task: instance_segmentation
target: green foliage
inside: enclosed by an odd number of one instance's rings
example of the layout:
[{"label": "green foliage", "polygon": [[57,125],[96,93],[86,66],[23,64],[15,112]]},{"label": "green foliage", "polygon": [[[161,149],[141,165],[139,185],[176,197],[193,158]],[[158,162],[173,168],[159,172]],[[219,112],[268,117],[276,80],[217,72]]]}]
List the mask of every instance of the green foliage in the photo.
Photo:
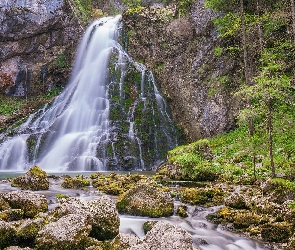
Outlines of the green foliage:
[{"label": "green foliage", "polygon": [[67,65],[68,65],[66,61],[66,57],[64,53],[62,53],[58,55],[57,58],[57,63],[58,67],[64,68],[62,67],[67,67]]},{"label": "green foliage", "polygon": [[66,199],[70,197],[68,195],[64,195],[59,193],[57,195],[56,193],[56,198],[61,199]]},{"label": "green foliage", "polygon": [[189,14],[190,11],[194,2],[194,0],[176,0],[177,8],[180,16],[184,16],[188,14]]},{"label": "green foliage", "polygon": [[140,8],[141,10],[142,0],[123,0],[123,4],[127,6],[129,9],[133,9],[134,12],[135,10],[135,8],[136,10],[137,8],[136,13]]}]

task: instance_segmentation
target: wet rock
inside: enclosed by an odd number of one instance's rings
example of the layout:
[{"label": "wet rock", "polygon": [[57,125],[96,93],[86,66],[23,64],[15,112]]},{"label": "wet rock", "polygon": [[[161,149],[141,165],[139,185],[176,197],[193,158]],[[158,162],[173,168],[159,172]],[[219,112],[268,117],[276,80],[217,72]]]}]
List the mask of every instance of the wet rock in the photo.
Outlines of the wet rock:
[{"label": "wet rock", "polygon": [[290,237],[292,236],[293,232],[293,228],[291,224],[284,222],[276,222],[272,223],[268,223],[262,226],[261,229],[261,236],[264,241],[271,242],[287,242]]},{"label": "wet rock", "polygon": [[68,249],[79,250],[84,248],[84,242],[88,236],[91,230],[91,221],[89,216],[82,216],[79,214],[68,214],[59,219],[58,221],[49,223],[40,231],[38,233],[36,240],[36,247],[39,249],[49,250],[53,249],[68,250]]},{"label": "wet rock", "polygon": [[154,217],[162,217],[171,216],[174,211],[174,203],[170,193],[162,191],[159,188],[151,186],[151,184],[145,183],[139,183],[136,187],[132,188],[125,193],[120,196],[117,201],[117,207],[119,212],[134,215]]},{"label": "wet rock", "polygon": [[181,205],[177,207],[177,209],[176,214],[180,216],[181,217],[186,218],[184,217],[188,217],[187,211],[185,210],[187,210],[187,206],[183,205]]},{"label": "wet rock", "polygon": [[89,211],[92,217],[92,228],[90,236],[95,238],[99,240],[103,240],[112,239],[119,233],[119,227],[120,223],[119,216],[116,206],[112,199],[106,196],[101,196],[89,202],[88,203],[87,211]]},{"label": "wet rock", "polygon": [[130,234],[126,234],[120,233],[112,240],[111,245],[112,249],[115,250],[125,250],[131,247],[132,246],[137,245],[142,243],[142,241],[137,236]]},{"label": "wet rock", "polygon": [[180,227],[166,222],[160,221],[159,221],[147,234],[144,240],[144,242],[148,244],[150,248],[147,249],[154,250],[158,249],[181,250],[186,250],[193,249],[192,245],[193,241],[192,242],[192,237],[187,231]]},{"label": "wet rock", "polygon": [[14,244],[16,240],[16,232],[15,228],[8,223],[0,220],[0,249],[4,249],[4,248]]},{"label": "wet rock", "polygon": [[225,198],[225,205],[231,207],[231,208],[242,209],[246,209],[248,208],[246,202],[245,196],[241,195],[243,194],[235,193],[234,193],[229,196],[230,197]]},{"label": "wet rock", "polygon": [[48,190],[49,188],[49,181],[47,177],[47,173],[37,166],[34,166],[29,169],[30,170],[23,175],[22,175],[13,179],[12,180],[12,186],[19,187],[23,190],[30,190],[34,191],[41,190]]},{"label": "wet rock", "polygon": [[149,245],[146,243],[145,242],[141,243],[142,244],[132,246],[126,250],[144,250],[151,249]]},{"label": "wet rock", "polygon": [[182,202],[189,203],[195,205],[207,205],[205,206],[219,205],[223,204],[223,200],[224,200],[223,196],[224,194],[222,190],[218,188],[189,188],[185,189],[181,198]]},{"label": "wet rock", "polygon": [[143,225],[143,229],[145,234],[147,234],[147,232],[151,230],[157,222],[158,221],[146,221]]},{"label": "wet rock", "polygon": [[67,176],[64,177],[64,180],[62,184],[61,183],[61,187],[66,188],[77,189],[85,187],[90,185],[90,180],[86,178],[85,179],[83,175],[77,175],[76,177],[72,178],[72,177],[67,175]]},{"label": "wet rock", "polygon": [[32,218],[38,214],[40,212],[46,212],[48,209],[48,204],[46,199],[44,195],[41,195],[36,193],[21,191],[13,191],[2,195],[5,201],[9,204],[11,208],[16,209],[22,209],[24,212],[24,216],[27,217]]},{"label": "wet rock", "polygon": [[24,215],[24,211],[21,209],[9,209],[7,210],[1,211],[0,214],[0,220],[3,220],[8,222],[9,221],[13,221],[20,220],[22,219]]},{"label": "wet rock", "polygon": [[22,224],[17,228],[17,232],[16,235],[19,241],[20,242],[24,245],[33,245],[34,242],[39,231],[43,228],[45,224],[45,220],[42,218],[38,218],[36,219],[28,219],[22,222]]}]

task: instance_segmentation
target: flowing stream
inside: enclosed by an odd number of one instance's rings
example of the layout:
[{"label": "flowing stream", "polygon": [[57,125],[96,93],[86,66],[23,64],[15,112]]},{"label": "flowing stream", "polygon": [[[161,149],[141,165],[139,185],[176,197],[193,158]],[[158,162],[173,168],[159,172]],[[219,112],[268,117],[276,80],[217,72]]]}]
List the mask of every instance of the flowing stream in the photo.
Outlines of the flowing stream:
[{"label": "flowing stream", "polygon": [[[228,231],[224,228],[213,224],[209,222],[205,218],[207,214],[217,211],[219,207],[206,208],[194,206],[188,206],[188,211],[189,217],[185,218],[182,218],[178,216],[173,216],[166,218],[152,218],[124,215],[120,215],[120,226],[119,231],[122,233],[128,233],[135,234],[142,239],[144,238],[144,232],[142,227],[144,222],[152,220],[164,220],[180,226],[192,234],[194,247],[197,247],[203,250],[263,250],[272,249],[267,246],[247,238],[241,235],[235,234]],[[79,198],[85,200],[90,200],[101,194],[92,187],[88,191],[65,189],[60,187],[62,179],[54,179],[50,178],[50,186],[49,190],[43,191],[34,191],[37,193],[44,194],[49,202],[49,210],[53,210],[57,203],[56,194],[61,194]],[[5,180],[0,181],[0,190],[3,192],[7,192],[20,189],[16,187],[11,187],[10,183]],[[182,203],[175,201],[175,205],[176,207]],[[111,196],[114,200],[118,197]],[[2,176],[3,179],[6,176]]]},{"label": "flowing stream", "polygon": [[[120,15],[115,17],[105,17],[96,21],[89,26],[79,46],[74,67],[71,78],[66,88],[53,102],[29,117],[27,121],[19,127],[3,135],[0,147],[0,170],[15,170],[22,171],[36,164],[47,171],[86,171],[150,169],[164,159],[167,151],[177,145],[176,133],[172,122],[168,115],[165,102],[157,90],[152,74],[141,64],[133,62],[117,41],[119,34]],[[13,134],[12,138],[7,134]]]}]

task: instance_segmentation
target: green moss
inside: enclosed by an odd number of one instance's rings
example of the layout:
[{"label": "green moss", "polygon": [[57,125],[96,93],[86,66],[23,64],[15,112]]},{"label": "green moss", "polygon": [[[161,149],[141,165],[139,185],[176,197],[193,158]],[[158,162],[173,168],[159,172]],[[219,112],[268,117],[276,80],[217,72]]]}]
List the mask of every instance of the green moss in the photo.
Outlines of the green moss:
[{"label": "green moss", "polygon": [[90,186],[90,180],[86,179],[85,180],[83,175],[77,175],[77,176],[73,178],[70,176],[66,175],[62,184],[61,183],[61,187],[66,188],[77,189],[85,187]]}]

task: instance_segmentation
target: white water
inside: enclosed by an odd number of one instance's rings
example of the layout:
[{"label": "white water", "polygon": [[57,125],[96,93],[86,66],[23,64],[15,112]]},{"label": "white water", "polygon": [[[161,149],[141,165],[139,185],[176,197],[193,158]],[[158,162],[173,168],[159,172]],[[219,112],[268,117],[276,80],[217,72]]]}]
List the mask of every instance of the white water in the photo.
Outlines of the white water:
[{"label": "white water", "polygon": [[[34,152],[35,156],[39,151],[39,157],[32,162],[46,170],[57,170],[62,171],[71,169],[80,170],[103,170],[104,163],[96,157],[96,145],[102,140],[108,140],[109,122],[109,110],[108,89],[106,85],[107,71],[108,63],[111,50],[116,44],[116,39],[117,23],[120,19],[120,15],[114,18],[108,17],[100,19],[93,23],[87,30],[79,47],[75,64],[71,79],[68,85],[61,95],[58,96],[50,108],[39,112],[33,115],[26,123],[21,126],[20,130],[29,131],[38,138],[37,141],[43,140],[42,149],[36,145]],[[10,169],[19,170],[23,170],[29,163],[27,148],[27,140],[30,135],[25,133],[7,140],[0,146],[0,170]]]}]

